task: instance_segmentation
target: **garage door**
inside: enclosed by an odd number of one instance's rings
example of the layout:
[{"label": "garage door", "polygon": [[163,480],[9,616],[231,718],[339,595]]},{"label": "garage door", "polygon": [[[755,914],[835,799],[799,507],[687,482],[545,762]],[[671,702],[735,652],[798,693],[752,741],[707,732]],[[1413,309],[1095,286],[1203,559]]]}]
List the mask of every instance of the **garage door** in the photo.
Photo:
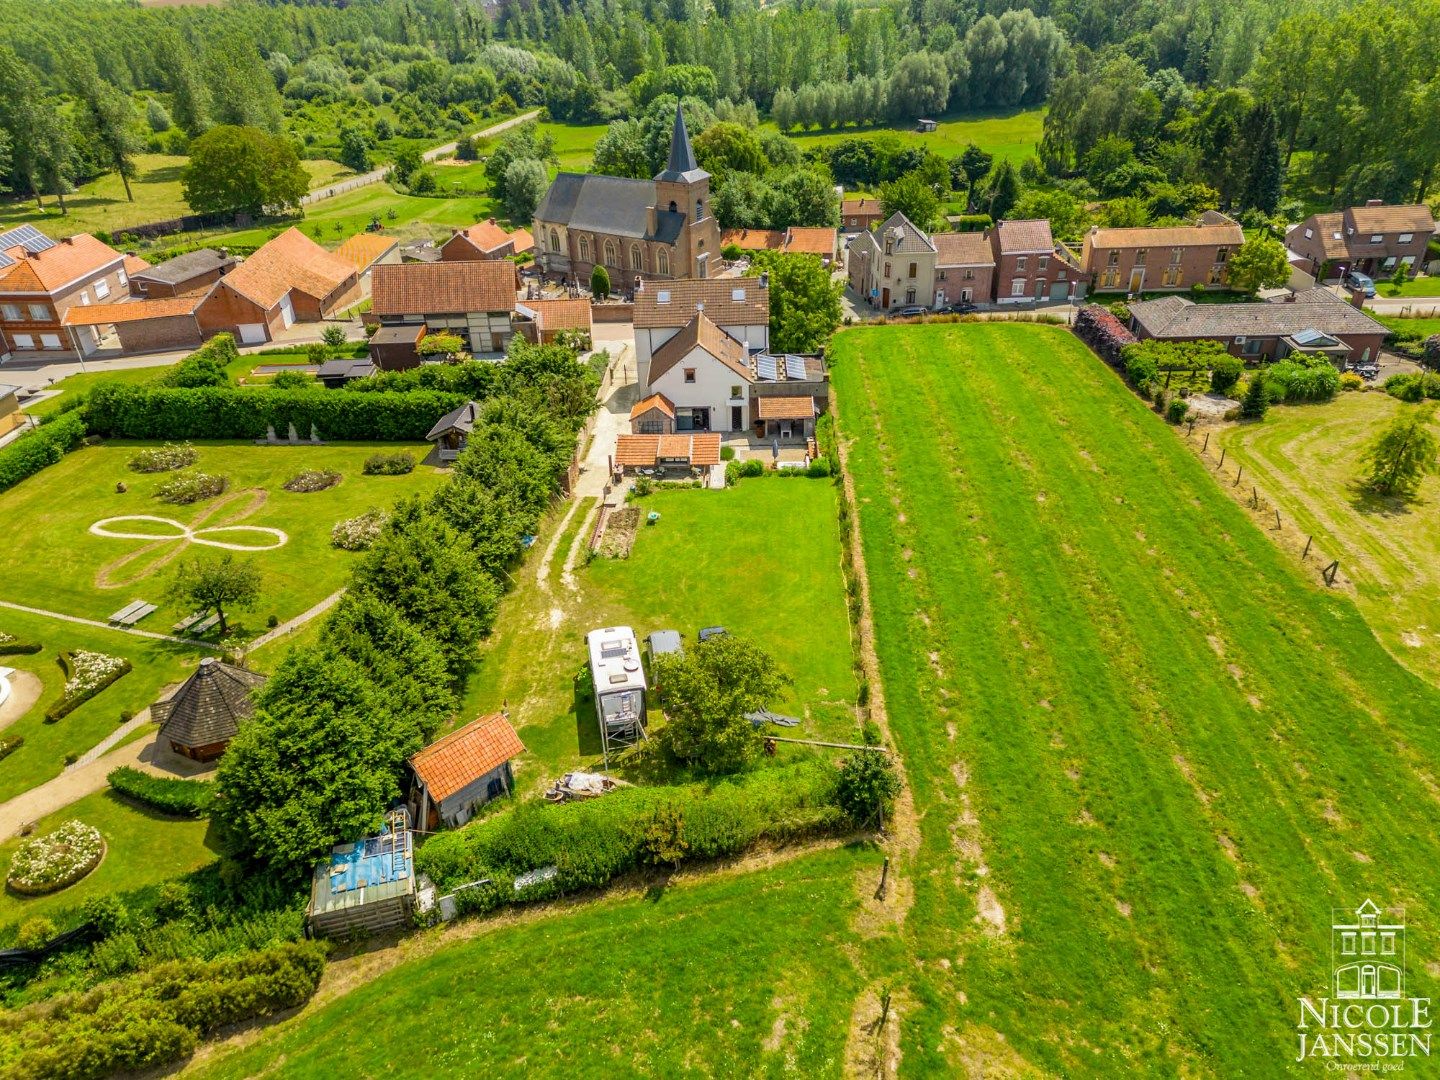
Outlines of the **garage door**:
[{"label": "garage door", "polygon": [[243,344],[263,343],[266,339],[266,326],[262,323],[251,323],[249,324],[239,324],[238,328],[240,341]]},{"label": "garage door", "polygon": [[280,308],[284,327],[289,328],[295,321],[295,313],[292,300],[289,294],[287,294],[281,298]]},{"label": "garage door", "polygon": [[1057,281],[1052,284],[1050,290],[1050,297],[1054,300],[1062,300],[1066,298],[1068,294],[1068,283],[1064,281]]}]

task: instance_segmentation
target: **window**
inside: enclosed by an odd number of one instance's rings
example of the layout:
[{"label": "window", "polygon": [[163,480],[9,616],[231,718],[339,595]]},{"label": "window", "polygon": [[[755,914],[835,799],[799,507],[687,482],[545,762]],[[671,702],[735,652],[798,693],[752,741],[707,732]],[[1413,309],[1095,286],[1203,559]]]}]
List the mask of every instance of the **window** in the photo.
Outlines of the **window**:
[{"label": "window", "polygon": [[141,282],[137,283],[138,291],[142,294],[148,293],[148,287],[149,287],[147,282]]},{"label": "window", "polygon": [[1101,288],[1118,287],[1120,273],[1118,267],[1107,269],[1102,276],[1101,281]]},{"label": "window", "polygon": [[1392,270],[1396,264],[1397,260],[1394,256],[1384,258],[1383,265],[1384,269],[1388,270]]},{"label": "window", "polygon": [[1399,234],[1398,238],[1398,242],[1402,244],[1407,244],[1413,241],[1414,235],[1413,233],[1408,232],[1406,233]]},{"label": "window", "polygon": [[938,278],[941,282],[946,280],[946,271],[941,269],[938,274]]},{"label": "window", "polygon": [[885,253],[887,256],[893,254],[894,241],[892,236],[887,235],[885,246]]},{"label": "window", "polygon": [[62,345],[60,336],[52,334],[41,334],[41,344],[43,349],[61,349]]},{"label": "window", "polygon": [[21,320],[23,317],[21,309],[19,305],[11,303],[0,304],[0,312],[6,320],[17,321]]},{"label": "window", "polygon": [[618,266],[620,265],[617,258],[616,247],[612,240],[608,239],[604,242],[604,261],[606,265]]},{"label": "window", "polygon": [[694,384],[696,381],[696,368],[686,368],[684,371],[684,382],[687,384]]},{"label": "window", "polygon": [[1135,257],[1135,265],[1141,267],[1145,266],[1148,253],[1148,249],[1142,248],[1137,250]]},{"label": "window", "polygon": [[551,252],[559,253],[561,250],[558,232],[555,228],[551,228],[549,232],[549,244]]},{"label": "window", "polygon": [[908,277],[912,279],[917,277],[918,264],[912,261],[909,265]]},{"label": "window", "polygon": [[1306,228],[1304,231],[1304,236],[1307,240],[1313,238],[1313,230],[1310,228]]},{"label": "window", "polygon": [[963,276],[965,281],[973,281],[975,276],[973,269],[966,269]]},{"label": "window", "polygon": [[88,290],[82,290],[79,294],[79,298],[81,306],[88,306],[91,302],[90,294]]},{"label": "window", "polygon": [[128,279],[125,270],[122,268],[117,271],[117,283],[122,287],[128,285]]},{"label": "window", "polygon": [[1356,934],[1352,931],[1344,931],[1342,934],[1342,940],[1341,949],[1342,955],[1354,955],[1356,952]]},{"label": "window", "polygon": [[655,434],[653,435],[665,434],[663,421],[647,420],[640,422],[638,434]]},{"label": "window", "polygon": [[743,302],[746,298],[746,290],[743,288],[734,288],[731,292],[732,301],[737,302]]},{"label": "window", "polygon": [[1180,285],[1182,276],[1179,266],[1171,266],[1165,268],[1162,274],[1162,286],[1167,287],[1176,287]]},{"label": "window", "polygon": [[1244,347],[1245,354],[1253,356],[1260,354],[1262,345],[1261,340],[1252,338],[1247,341]]},{"label": "window", "polygon": [[733,399],[742,398],[742,390],[740,385],[732,385],[730,388],[730,397]]},{"label": "window", "polygon": [[1170,262],[1172,266],[1180,264],[1183,256],[1183,249],[1179,247],[1172,248]]},{"label": "window", "polygon": [[1383,234],[1376,233],[1378,234],[1371,234],[1369,240],[1370,244],[1377,244],[1382,243],[1384,238]]},{"label": "window", "polygon": [[1038,260],[1037,269],[1043,271],[1048,268],[1049,256],[1041,255]]},{"label": "window", "polygon": [[1118,266],[1119,258],[1119,252],[1113,250],[1108,253],[1107,260],[1107,266],[1111,267]]},{"label": "window", "polygon": [[28,304],[27,308],[30,319],[36,321],[48,321],[51,317],[50,309],[47,305],[39,304]]},{"label": "window", "polygon": [[1012,282],[1011,296],[1025,296],[1025,283],[1024,279],[1014,279]]},{"label": "window", "polygon": [[695,217],[697,221],[701,220],[705,217],[705,212],[703,200],[697,198],[696,203],[696,210]]},{"label": "window", "polygon": [[661,247],[657,253],[657,270],[659,274],[666,276],[670,275],[670,263],[668,249]]},{"label": "window", "polygon": [[35,346],[33,335],[25,334],[16,334],[14,337],[15,347],[18,349],[32,350]]},{"label": "window", "polygon": [[582,235],[579,239],[579,257],[582,262],[586,262],[590,261],[590,241],[588,236]]},{"label": "window", "polygon": [[102,278],[95,282],[94,288],[96,297],[103,300],[110,295],[110,289],[109,282]]},{"label": "window", "polygon": [[1361,935],[1361,953],[1364,955],[1373,955],[1376,951],[1376,934],[1372,931],[1364,931]]},{"label": "window", "polygon": [[1022,271],[1026,270],[1027,264],[1027,256],[1018,256],[1016,259],[1016,271]]},{"label": "window", "polygon": [[663,289],[658,291],[656,296],[657,304],[668,304],[671,299],[671,292],[667,289]]},{"label": "window", "polygon": [[1211,267],[1208,278],[1208,283],[1213,285],[1222,283],[1224,274],[1224,266],[1220,264]]},{"label": "window", "polygon": [[884,266],[884,277],[889,278],[892,272],[892,263],[886,262]]},{"label": "window", "polygon": [[1217,248],[1216,255],[1216,262],[1222,264],[1228,261],[1229,251],[1228,247],[1223,246]]}]

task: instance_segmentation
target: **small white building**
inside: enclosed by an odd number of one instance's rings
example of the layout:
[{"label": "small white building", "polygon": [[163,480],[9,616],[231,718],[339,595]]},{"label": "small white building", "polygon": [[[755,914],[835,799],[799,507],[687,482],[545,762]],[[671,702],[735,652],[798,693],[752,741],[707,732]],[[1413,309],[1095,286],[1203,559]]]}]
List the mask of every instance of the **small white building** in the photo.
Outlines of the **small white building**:
[{"label": "small white building", "polygon": [[847,251],[847,276],[851,289],[873,307],[885,310],[916,306],[927,308],[934,306],[938,251],[932,239],[898,210],[890,216],[876,232],[860,232],[851,242]]},{"label": "small white building", "polygon": [[619,744],[630,744],[643,737],[646,711],[645,696],[648,688],[636,636],[632,628],[625,625],[592,630],[586,638],[598,721],[606,748]]},{"label": "small white building", "polygon": [[656,349],[649,364],[646,394],[662,394],[673,410],[675,432],[708,431],[737,432],[746,430],[750,422],[748,388],[754,378],[745,346],[709,319],[703,311],[692,316],[688,323]]},{"label": "small white building", "polygon": [[657,350],[689,324],[702,310],[709,320],[742,345],[747,354],[769,349],[769,289],[768,274],[755,278],[698,279],[659,283],[643,281],[636,286],[633,317],[639,386],[649,386],[651,360]]}]

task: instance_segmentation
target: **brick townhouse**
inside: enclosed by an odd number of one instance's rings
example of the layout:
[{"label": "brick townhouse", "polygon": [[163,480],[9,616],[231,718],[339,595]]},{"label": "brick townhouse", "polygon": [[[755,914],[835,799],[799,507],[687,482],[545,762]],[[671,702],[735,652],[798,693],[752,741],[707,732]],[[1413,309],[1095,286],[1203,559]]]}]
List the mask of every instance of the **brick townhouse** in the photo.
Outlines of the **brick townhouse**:
[{"label": "brick townhouse", "polygon": [[1084,237],[1080,259],[1082,272],[1087,277],[1092,291],[1104,292],[1121,291],[1134,295],[1146,291],[1187,290],[1198,284],[1211,288],[1226,288],[1229,259],[1244,241],[1243,231],[1237,222],[1217,213],[1208,215],[1194,225],[1169,227],[1115,228],[1091,227]]},{"label": "brick townhouse", "polygon": [[935,233],[931,238],[937,249],[935,293],[935,307],[958,303],[987,303],[992,301],[995,263],[994,255],[987,236],[981,232]]},{"label": "brick townhouse", "polygon": [[994,260],[994,300],[1001,305],[1072,299],[1083,294],[1083,278],[1078,261],[1065,249],[1054,242],[1048,219],[998,221],[988,234]]},{"label": "brick townhouse", "polygon": [[124,266],[126,256],[84,232],[56,242],[28,225],[0,233],[0,353],[38,351],[87,355],[96,349],[108,328],[103,326],[71,327],[65,325],[65,314],[73,307],[100,303],[128,296],[128,279]]},{"label": "brick townhouse", "polygon": [[1436,222],[1429,208],[1423,205],[1386,205],[1372,198],[1365,205],[1334,212],[1313,215],[1287,231],[1286,244],[1301,268],[1323,281],[1339,279],[1342,268],[1380,277],[1391,277],[1398,266],[1403,265],[1412,277],[1424,266],[1426,248],[1435,233]]}]

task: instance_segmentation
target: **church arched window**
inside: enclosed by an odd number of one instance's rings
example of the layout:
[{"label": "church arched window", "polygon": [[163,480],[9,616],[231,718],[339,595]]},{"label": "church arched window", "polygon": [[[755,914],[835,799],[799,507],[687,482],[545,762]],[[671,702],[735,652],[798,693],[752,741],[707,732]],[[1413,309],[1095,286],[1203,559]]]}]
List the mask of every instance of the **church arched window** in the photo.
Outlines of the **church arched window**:
[{"label": "church arched window", "polygon": [[561,249],[557,230],[552,228],[549,233],[549,243],[551,251],[558,253]]},{"label": "church arched window", "polygon": [[666,276],[670,275],[670,263],[668,250],[664,248],[660,248],[657,253],[657,270],[659,274]]},{"label": "church arched window", "polygon": [[578,242],[579,250],[579,257],[582,262],[590,262],[590,244],[589,237],[585,235],[581,235]]},{"label": "church arched window", "polygon": [[618,266],[619,264],[617,259],[615,246],[612,240],[607,239],[604,243],[604,263],[608,266]]},{"label": "church arched window", "polygon": [[643,271],[643,265],[642,252],[639,244],[632,244],[630,251],[630,269],[636,271]]}]

